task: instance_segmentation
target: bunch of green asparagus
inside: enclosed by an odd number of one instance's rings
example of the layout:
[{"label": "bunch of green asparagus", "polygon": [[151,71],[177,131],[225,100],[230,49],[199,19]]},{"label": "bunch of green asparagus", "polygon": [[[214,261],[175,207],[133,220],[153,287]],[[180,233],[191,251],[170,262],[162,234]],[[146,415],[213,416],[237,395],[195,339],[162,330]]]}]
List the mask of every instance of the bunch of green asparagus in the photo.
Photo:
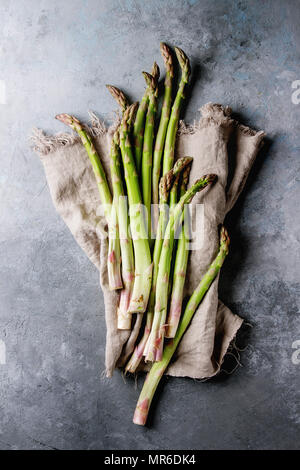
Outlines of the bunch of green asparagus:
[{"label": "bunch of green asparagus", "polygon": [[111,85],[106,86],[119,105],[122,115],[112,135],[110,147],[110,187],[99,155],[86,128],[74,117],[67,114],[60,114],[55,117],[70,127],[79,135],[91,162],[96,179],[108,227],[108,247],[107,270],[110,290],[120,290],[119,306],[116,313],[118,329],[131,330],[133,315],[144,315],[144,321],[134,351],[125,368],[126,372],[135,373],[142,362],[153,363],[140,396],[134,416],[134,423],[145,425],[151,401],[159,381],[167,367],[195,311],[220,269],[228,251],[229,239],[225,228],[221,228],[219,252],[189,300],[183,314],[182,309],[185,281],[188,263],[189,222],[184,209],[198,192],[211,185],[217,178],[214,174],[204,175],[187,188],[193,158],[185,157],[175,160],[175,145],[181,110],[190,76],[190,62],[185,53],[175,46],[177,61],[181,70],[181,76],[176,94],[173,100],[174,63],[172,50],[162,42],[160,46],[165,66],[164,92],[160,116],[158,120],[158,88],[160,73],[158,66],[155,62],[150,73],[143,72],[146,88],[140,103],[130,104],[122,91]]}]

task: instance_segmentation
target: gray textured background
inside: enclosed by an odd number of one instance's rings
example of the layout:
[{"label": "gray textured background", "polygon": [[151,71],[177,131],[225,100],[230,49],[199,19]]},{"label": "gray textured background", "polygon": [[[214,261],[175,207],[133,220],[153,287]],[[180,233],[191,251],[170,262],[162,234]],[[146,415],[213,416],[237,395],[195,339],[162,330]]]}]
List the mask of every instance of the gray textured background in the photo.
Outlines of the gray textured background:
[{"label": "gray textured background", "polygon": [[[6,83],[6,104],[0,104],[0,205],[1,282],[0,287],[0,339],[6,343],[6,364],[0,365],[0,448],[5,449],[219,449],[296,449],[300,441],[299,382],[300,365],[292,363],[293,341],[300,340],[299,317],[299,163],[300,105],[291,104],[292,82],[300,78],[300,4],[296,1],[171,0],[81,1],[0,0],[0,79]],[[51,132],[63,129],[53,118],[59,112],[71,112],[86,120],[88,109],[92,109],[108,120],[115,106],[103,85],[108,82],[121,86],[137,100],[145,89],[140,70],[150,68],[154,58],[162,65],[159,50],[160,40],[181,46],[192,58],[194,70],[193,85],[185,116],[189,122],[198,117],[198,108],[207,101],[217,101],[231,106],[244,123],[267,132],[268,140],[256,163],[242,198],[227,222],[234,242],[221,279],[221,299],[253,325],[244,330],[237,341],[241,348],[249,346],[241,355],[242,366],[232,375],[224,374],[204,384],[185,379],[166,379],[146,429],[130,424],[138,393],[131,379],[125,385],[118,371],[110,381],[99,378],[103,369],[105,332],[102,294],[98,285],[98,273],[81,251],[53,208],[41,163],[29,148],[27,138],[33,125]],[[235,365],[230,356],[225,365],[229,369]]]}]

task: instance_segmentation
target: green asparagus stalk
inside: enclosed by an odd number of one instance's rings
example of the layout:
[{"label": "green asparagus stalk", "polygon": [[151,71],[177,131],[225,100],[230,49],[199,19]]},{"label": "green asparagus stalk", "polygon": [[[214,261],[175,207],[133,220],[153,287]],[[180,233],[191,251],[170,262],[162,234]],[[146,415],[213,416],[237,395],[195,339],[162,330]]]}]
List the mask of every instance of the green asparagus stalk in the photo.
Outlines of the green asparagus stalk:
[{"label": "green asparagus stalk", "polygon": [[176,350],[181,339],[190,323],[195,312],[203,298],[218,274],[228,253],[229,241],[229,237],[226,229],[222,226],[220,237],[220,247],[217,255],[191,296],[186,307],[174,339],[167,344],[164,349],[162,360],[153,364],[147,376],[137,404],[133,419],[134,424],[145,425],[152,400],[160,380],[168,366],[173,355]]},{"label": "green asparagus stalk", "polygon": [[[184,219],[184,223],[182,227],[180,237],[178,241],[176,255],[175,259],[173,281],[169,313],[167,319],[167,324],[165,338],[174,338],[176,333],[182,308],[183,294],[186,275],[189,251],[187,246],[189,237],[189,222],[185,216]],[[182,197],[186,192],[189,175],[191,166],[188,166],[185,170],[182,177],[180,192]]]},{"label": "green asparagus stalk", "polygon": [[159,355],[162,348],[167,310],[168,302],[168,290],[172,253],[172,247],[175,233],[181,218],[184,205],[190,203],[195,194],[214,182],[217,176],[213,174],[209,174],[204,176],[193,184],[191,188],[186,191],[170,215],[169,221],[166,229],[161,253],[159,263],[154,314],[153,322],[147,346],[147,354],[144,360],[154,362],[152,361],[160,360]]},{"label": "green asparagus stalk", "polygon": [[151,198],[152,194],[151,185],[152,169],[153,147],[155,120],[157,109],[157,99],[158,91],[157,86],[158,84],[156,79],[146,72],[142,72],[146,81],[148,90],[148,107],[145,125],[142,156],[142,185],[143,201],[146,213],[145,216],[147,222],[148,236],[151,244]]},{"label": "green asparagus stalk", "polygon": [[[133,132],[134,142],[134,150],[136,166],[139,175],[141,171],[142,161],[142,156],[144,133],[145,119],[148,107],[149,97],[149,91],[148,87],[147,87],[139,105],[136,115]],[[160,74],[158,65],[154,62],[151,72],[152,77],[158,82]]]},{"label": "green asparagus stalk", "polygon": [[134,262],[132,242],[131,238],[128,233],[128,209],[122,179],[121,168],[121,164],[119,129],[117,129],[113,136],[110,149],[110,164],[111,178],[114,196],[113,203],[116,209],[119,226],[120,242],[121,256],[122,262],[121,264],[122,276],[124,287],[121,291],[117,315],[117,325],[118,329],[130,329],[131,325],[132,315],[128,313],[128,309],[132,292],[134,277]]},{"label": "green asparagus stalk", "polygon": [[152,274],[152,265],[151,256],[147,232],[145,226],[144,215],[142,209],[142,198],[139,183],[138,175],[135,164],[133,151],[130,139],[130,129],[137,106],[136,103],[127,108],[124,113],[120,128],[120,145],[122,157],[130,211],[130,223],[132,235],[135,259],[135,274],[133,290],[128,310],[128,313],[143,313],[146,309],[151,288]]},{"label": "green asparagus stalk", "polygon": [[100,195],[101,201],[104,206],[106,216],[109,216],[109,212],[112,202],[112,198],[110,190],[108,184],[105,172],[103,167],[99,156],[92,142],[90,137],[85,130],[79,120],[74,117],[67,114],[58,114],[55,118],[60,121],[67,125],[72,129],[78,133],[90,159],[95,175]]},{"label": "green asparagus stalk", "polygon": [[[132,316],[128,311],[133,286],[134,276],[134,262],[132,240],[128,232],[128,208],[122,180],[121,167],[120,142],[119,129],[118,127],[112,138],[110,154],[110,167],[114,198],[114,204],[116,197],[117,203],[117,210],[119,226],[120,239],[121,257],[122,261],[121,266],[124,288],[121,290],[117,315],[117,325],[118,329],[131,329]],[[111,85],[105,85],[120,107],[123,114],[129,104],[127,98],[121,90]]]},{"label": "green asparagus stalk", "polygon": [[110,219],[108,225],[108,255],[107,264],[108,272],[109,288],[112,290],[122,289],[123,285],[121,274],[121,258],[120,247],[119,230],[115,198],[113,198],[113,202],[111,208]]},{"label": "green asparagus stalk", "polygon": [[153,254],[153,271],[152,284],[149,301],[147,309],[146,323],[143,335],[139,343],[136,347],[125,369],[126,372],[134,373],[140,363],[145,351],[145,347],[147,343],[151,330],[154,312],[155,302],[156,283],[157,279],[159,261],[161,252],[165,229],[167,224],[168,214],[166,205],[168,200],[169,192],[171,188],[174,177],[185,169],[187,165],[189,165],[192,159],[189,157],[183,157],[176,162],[173,169],[168,172],[165,176],[161,178],[160,185],[160,203],[161,211],[160,209],[158,228]]},{"label": "green asparagus stalk", "polygon": [[189,60],[185,54],[182,50],[176,47],[175,49],[176,55],[182,71],[182,74],[177,93],[173,104],[169,121],[167,131],[165,142],[164,154],[163,159],[163,175],[167,172],[172,168],[174,160],[175,148],[176,137],[181,109],[183,101],[185,97],[184,93],[187,82],[188,83],[190,75],[190,65]]},{"label": "green asparagus stalk", "polygon": [[[178,201],[178,190],[180,175],[178,174],[173,183],[172,188],[170,192],[169,205],[169,207],[170,215],[174,209],[175,208]],[[171,260],[170,276],[168,286],[168,295],[169,297],[171,293],[173,278],[174,262],[174,258],[171,254],[172,259]],[[175,239],[170,241],[171,245],[170,244],[170,249],[171,253],[176,252],[176,250],[177,240]]]},{"label": "green asparagus stalk", "polygon": [[[174,209],[178,201],[178,191],[180,175],[178,175],[175,179],[172,188],[170,192],[170,198],[169,202],[170,206],[170,212],[171,214]],[[173,282],[174,275],[175,261],[176,260],[174,256],[172,257],[170,275],[168,289],[168,295],[170,296],[171,294]],[[173,253],[177,253],[177,239],[176,239],[172,242],[171,248],[169,249],[171,249]],[[185,172],[190,172],[191,167],[190,165],[185,168]],[[181,197],[184,194],[180,194]]]},{"label": "green asparagus stalk", "polygon": [[96,179],[100,196],[101,202],[103,204],[105,216],[108,224],[109,232],[109,244],[108,259],[107,263],[108,269],[109,287],[113,290],[122,288],[122,282],[120,266],[121,265],[120,252],[120,246],[117,221],[115,212],[111,210],[112,208],[112,198],[105,172],[98,154],[90,137],[78,119],[67,114],[58,114],[56,118],[74,130],[80,137],[90,159]]},{"label": "green asparagus stalk", "polygon": [[156,137],[153,159],[152,186],[152,202],[154,205],[154,227],[154,233],[156,232],[158,217],[158,207],[157,207],[159,200],[159,181],[161,170],[161,162],[164,149],[165,140],[172,104],[172,82],[174,74],[172,57],[170,49],[165,43],[161,43],[160,48],[164,61],[166,70],[166,74],[164,84],[164,96],[163,101],[160,121]]}]

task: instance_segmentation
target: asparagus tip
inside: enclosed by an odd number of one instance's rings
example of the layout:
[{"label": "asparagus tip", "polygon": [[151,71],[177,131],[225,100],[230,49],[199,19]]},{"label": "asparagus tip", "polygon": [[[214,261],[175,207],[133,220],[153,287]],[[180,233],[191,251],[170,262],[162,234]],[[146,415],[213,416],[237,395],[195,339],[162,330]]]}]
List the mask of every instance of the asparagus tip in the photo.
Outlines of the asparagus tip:
[{"label": "asparagus tip", "polygon": [[190,66],[190,62],[187,56],[184,52],[183,50],[178,47],[175,47],[175,51],[177,58],[177,59],[182,70],[183,78],[185,82],[188,82],[191,70]]},{"label": "asparagus tip", "polygon": [[156,88],[157,84],[155,79],[153,75],[152,75],[147,72],[143,71],[142,73],[145,79],[147,86],[148,87],[150,88],[152,92],[154,92]]},{"label": "asparagus tip", "polygon": [[172,57],[171,50],[168,45],[162,42],[160,44],[160,49],[164,62],[166,69],[170,76],[173,77],[174,73],[173,66],[173,62]]},{"label": "asparagus tip", "polygon": [[139,105],[139,104],[140,103],[137,102],[133,103],[130,107],[129,105],[130,110],[129,115],[129,122],[131,123],[133,120]]},{"label": "asparagus tip", "polygon": [[138,102],[136,102],[126,108],[123,114],[121,125],[127,124],[129,125],[131,124],[138,106]]},{"label": "asparagus tip", "polygon": [[230,245],[230,240],[229,235],[226,228],[223,226],[221,227],[220,236],[220,243],[221,247],[225,250],[226,254],[228,253],[229,243]]},{"label": "asparagus tip", "polygon": [[161,179],[159,185],[160,198],[164,201],[166,201],[168,197],[168,195],[172,185],[174,176],[173,169],[172,169],[164,175]]},{"label": "asparagus tip", "polygon": [[155,61],[154,63],[151,70],[151,74],[153,78],[154,78],[157,83],[160,77],[160,70],[158,65]]},{"label": "asparagus tip", "polygon": [[112,96],[117,102],[123,111],[127,108],[128,104],[128,101],[124,94],[121,90],[114,86],[107,84],[106,87],[111,94]]},{"label": "asparagus tip", "polygon": [[198,189],[196,190],[199,191],[203,189],[207,186],[215,182],[217,178],[217,175],[213,174],[208,174],[201,177],[201,178],[196,180],[193,184],[194,187]]},{"label": "asparagus tip", "polygon": [[72,123],[72,117],[69,115],[65,113],[61,113],[63,114],[59,114],[55,116],[55,120],[56,119],[62,122],[67,125],[71,125]]},{"label": "asparagus tip", "polygon": [[73,129],[77,128],[80,129],[81,129],[82,125],[81,127],[80,121],[73,116],[70,115],[66,113],[62,113],[55,116],[55,120],[56,119],[67,125]]},{"label": "asparagus tip", "polygon": [[186,156],[187,157],[183,157],[177,160],[174,165],[173,170],[174,175],[182,172],[186,167],[190,165],[193,159],[192,157]]},{"label": "asparagus tip", "polygon": [[217,181],[217,175],[215,174],[206,174],[208,175],[204,175],[201,179],[203,181],[204,179],[207,184],[211,184]]}]

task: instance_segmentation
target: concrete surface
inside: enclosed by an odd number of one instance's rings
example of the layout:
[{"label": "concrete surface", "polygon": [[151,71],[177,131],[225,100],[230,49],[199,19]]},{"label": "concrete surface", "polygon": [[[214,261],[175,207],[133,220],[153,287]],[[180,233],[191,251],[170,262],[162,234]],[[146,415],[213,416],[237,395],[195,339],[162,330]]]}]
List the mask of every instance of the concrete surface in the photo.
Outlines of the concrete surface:
[{"label": "concrete surface", "polygon": [[[300,104],[292,104],[300,98],[292,87],[293,82],[300,79],[300,5],[298,1],[169,0],[43,1],[31,0],[15,2],[0,0],[0,150],[1,160],[0,183],[1,196],[0,233],[1,252],[0,317],[0,449],[297,449],[300,441],[299,389],[300,355],[299,288],[299,164]],[[244,329],[237,341],[241,349],[248,344],[241,356],[242,366],[232,375],[224,374],[204,384],[185,379],[165,379],[151,416],[149,427],[142,429],[130,423],[138,393],[131,379],[125,384],[118,371],[111,380],[102,380],[105,335],[103,300],[98,284],[98,273],[81,251],[53,208],[40,161],[29,148],[27,138],[33,125],[51,132],[63,129],[53,118],[59,112],[68,111],[86,119],[88,109],[92,109],[108,120],[115,106],[103,85],[108,82],[121,86],[138,100],[144,88],[141,70],[150,68],[154,58],[162,65],[159,50],[160,40],[181,46],[192,58],[194,73],[193,86],[184,117],[190,122],[198,116],[197,109],[207,101],[217,101],[231,106],[244,123],[268,132],[267,143],[254,168],[242,198],[227,222],[233,239],[231,252],[222,276],[220,297],[253,326]],[[225,365],[230,371],[235,363],[230,355]]]}]

